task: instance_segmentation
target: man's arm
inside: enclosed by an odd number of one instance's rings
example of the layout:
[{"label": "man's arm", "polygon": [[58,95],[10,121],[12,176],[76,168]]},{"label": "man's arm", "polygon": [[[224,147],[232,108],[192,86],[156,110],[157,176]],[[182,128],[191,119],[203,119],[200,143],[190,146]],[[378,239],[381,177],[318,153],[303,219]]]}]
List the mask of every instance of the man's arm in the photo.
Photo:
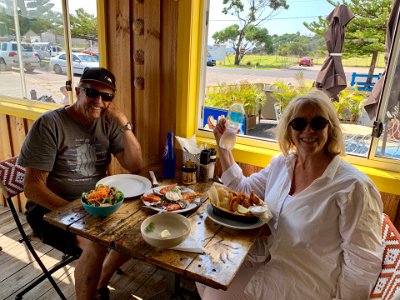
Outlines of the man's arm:
[{"label": "man's arm", "polygon": [[65,205],[69,202],[68,201],[60,197],[47,188],[46,183],[49,172],[27,167],[26,170],[24,182],[24,192],[27,198],[32,201],[50,210],[54,210]]},{"label": "man's arm", "polygon": [[[132,130],[126,130],[123,132],[124,146],[124,150],[121,152],[115,155],[121,165],[130,172],[134,172],[139,170],[144,167],[144,163],[142,154],[141,147]],[[126,125],[129,121],[125,114],[113,103],[109,103],[109,104],[105,113],[105,116],[108,115],[112,116],[117,123],[120,128]]]},{"label": "man's arm", "polygon": [[121,165],[130,172],[134,172],[139,170],[144,167],[144,163],[140,144],[131,130],[125,130],[123,134],[124,144],[124,151],[120,152],[115,155]]}]

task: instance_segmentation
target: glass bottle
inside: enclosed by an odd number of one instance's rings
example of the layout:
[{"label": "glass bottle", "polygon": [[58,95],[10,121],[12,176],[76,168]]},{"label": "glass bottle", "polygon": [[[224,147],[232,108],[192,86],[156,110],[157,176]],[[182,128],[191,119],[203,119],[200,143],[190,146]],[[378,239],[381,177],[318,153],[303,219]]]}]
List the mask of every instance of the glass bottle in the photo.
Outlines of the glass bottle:
[{"label": "glass bottle", "polygon": [[175,176],[175,168],[176,158],[174,149],[173,138],[173,132],[168,132],[167,137],[166,145],[165,148],[163,158],[162,177],[165,179],[174,178]]},{"label": "glass bottle", "polygon": [[228,113],[227,118],[226,128],[219,142],[219,146],[224,149],[231,150],[234,148],[236,141],[236,136],[239,129],[244,119],[245,115],[243,104],[239,103],[235,103],[230,106]]}]

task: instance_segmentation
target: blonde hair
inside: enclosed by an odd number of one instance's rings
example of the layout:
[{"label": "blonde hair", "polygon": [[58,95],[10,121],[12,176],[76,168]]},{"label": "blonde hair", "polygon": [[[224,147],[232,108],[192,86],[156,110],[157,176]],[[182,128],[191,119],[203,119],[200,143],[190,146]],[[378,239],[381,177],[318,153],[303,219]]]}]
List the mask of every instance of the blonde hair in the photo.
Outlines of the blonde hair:
[{"label": "blonde hair", "polygon": [[345,155],[345,151],[342,131],[340,126],[340,122],[335,109],[329,97],[325,92],[313,88],[309,93],[297,97],[292,100],[285,109],[277,128],[277,140],[281,150],[286,157],[291,151],[296,152],[296,148],[290,137],[290,131],[292,130],[289,125],[300,109],[306,104],[312,104],[323,117],[327,118],[329,122],[328,129],[328,139],[324,149],[330,154],[337,155]]}]

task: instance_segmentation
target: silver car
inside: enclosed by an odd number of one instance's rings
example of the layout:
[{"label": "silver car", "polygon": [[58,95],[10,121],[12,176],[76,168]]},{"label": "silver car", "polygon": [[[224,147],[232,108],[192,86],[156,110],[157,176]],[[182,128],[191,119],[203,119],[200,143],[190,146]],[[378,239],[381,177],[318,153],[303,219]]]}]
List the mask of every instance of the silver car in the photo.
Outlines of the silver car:
[{"label": "silver car", "polygon": [[[72,53],[72,57],[73,71],[74,74],[82,75],[85,68],[88,67],[99,67],[98,58],[94,56],[82,53]],[[50,59],[50,67],[55,73],[60,74],[66,73],[67,68],[66,59],[66,55],[67,54],[63,53]]]},{"label": "silver car", "polygon": [[[19,58],[18,51],[17,42],[2,42],[0,48],[1,48],[0,57],[0,64],[4,64],[10,66],[19,67]],[[21,43],[21,48],[23,65],[26,71],[33,71],[34,69],[39,67],[39,59],[31,44],[25,43]]]}]

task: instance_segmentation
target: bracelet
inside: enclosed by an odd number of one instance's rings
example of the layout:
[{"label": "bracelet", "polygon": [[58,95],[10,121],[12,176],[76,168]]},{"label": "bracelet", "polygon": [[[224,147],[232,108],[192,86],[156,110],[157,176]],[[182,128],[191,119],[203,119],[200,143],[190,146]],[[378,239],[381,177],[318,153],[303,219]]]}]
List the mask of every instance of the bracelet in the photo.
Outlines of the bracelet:
[{"label": "bracelet", "polygon": [[128,130],[131,130],[132,132],[133,128],[133,124],[129,122],[128,123],[124,125],[124,126],[119,129],[123,132],[124,132]]}]

